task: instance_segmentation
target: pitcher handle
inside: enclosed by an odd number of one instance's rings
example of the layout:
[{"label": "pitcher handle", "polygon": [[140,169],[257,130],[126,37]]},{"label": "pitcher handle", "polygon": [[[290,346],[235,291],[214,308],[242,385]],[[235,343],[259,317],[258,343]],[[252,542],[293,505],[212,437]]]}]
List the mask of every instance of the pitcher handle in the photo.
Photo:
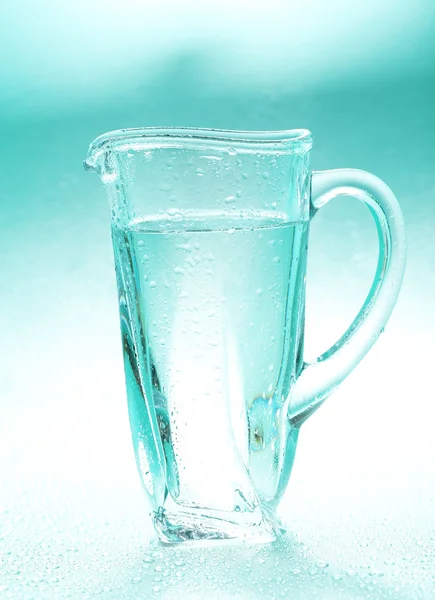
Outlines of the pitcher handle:
[{"label": "pitcher handle", "polygon": [[371,348],[382,331],[391,314],[399,293],[404,274],[406,255],[406,245],[403,216],[395,195],[385,183],[375,176],[365,171],[353,169],[337,169],[333,170],[314,172],[312,178],[312,211],[316,212],[334,197],[344,195],[355,197],[367,206],[376,223],[379,241],[379,257],[374,280],[365,302],[353,322],[341,338],[330,348],[311,364],[304,364],[300,374],[290,392],[288,413],[293,426],[299,426],[319,406],[356,366]]}]

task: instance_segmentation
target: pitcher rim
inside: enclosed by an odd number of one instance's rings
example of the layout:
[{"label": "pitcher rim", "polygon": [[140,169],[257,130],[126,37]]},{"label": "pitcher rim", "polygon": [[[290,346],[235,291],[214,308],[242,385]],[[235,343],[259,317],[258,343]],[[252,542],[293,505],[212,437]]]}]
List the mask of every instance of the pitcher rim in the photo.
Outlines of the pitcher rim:
[{"label": "pitcher rim", "polygon": [[86,169],[94,169],[99,157],[111,143],[124,147],[130,143],[134,144],[141,139],[151,141],[154,137],[156,141],[156,146],[176,140],[180,142],[199,142],[238,145],[261,146],[271,149],[270,145],[276,148],[284,147],[288,149],[301,148],[308,151],[312,145],[312,133],[307,129],[269,130],[239,130],[187,127],[140,127],[110,131],[99,136],[90,144],[84,164]]}]

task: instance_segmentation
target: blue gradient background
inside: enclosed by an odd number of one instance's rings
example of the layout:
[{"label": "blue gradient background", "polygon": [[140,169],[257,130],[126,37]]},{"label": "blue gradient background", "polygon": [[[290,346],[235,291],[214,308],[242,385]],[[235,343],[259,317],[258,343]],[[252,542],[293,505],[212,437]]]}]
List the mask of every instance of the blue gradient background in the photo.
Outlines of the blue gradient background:
[{"label": "blue gradient background", "polygon": [[[3,7],[0,29],[0,167],[3,181],[0,190],[1,339],[0,354],[0,599],[98,598],[120,600],[153,598],[391,598],[395,600],[435,597],[435,467],[433,367],[435,355],[435,180],[435,4],[430,0],[266,2],[106,2],[20,1]],[[171,550],[154,549],[153,563],[143,563],[150,537],[147,509],[135,470],[127,417],[107,200],[99,179],[83,172],[81,164],[89,143],[99,134],[119,127],[173,125],[244,129],[308,128],[314,133],[313,168],[356,167],[371,171],[386,181],[397,194],[405,215],[410,252],[402,295],[386,331],[365,361],[302,429],[295,469],[282,508],[290,533],[272,547]],[[313,358],[339,337],[360,307],[374,274],[377,250],[375,228],[364,208],[352,199],[336,199],[318,214],[312,224],[309,260],[307,320],[307,359]]]}]

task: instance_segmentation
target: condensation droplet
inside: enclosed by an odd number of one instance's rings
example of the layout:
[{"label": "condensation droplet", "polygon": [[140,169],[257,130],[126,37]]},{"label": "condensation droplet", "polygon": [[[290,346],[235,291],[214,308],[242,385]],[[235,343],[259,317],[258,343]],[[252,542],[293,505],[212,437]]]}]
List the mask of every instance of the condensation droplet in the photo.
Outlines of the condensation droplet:
[{"label": "condensation droplet", "polygon": [[181,216],[182,214],[181,210],[180,210],[176,208],[170,208],[169,210],[168,208],[167,214],[170,216]]},{"label": "condensation droplet", "polygon": [[320,569],[327,568],[329,565],[329,563],[325,561],[321,560],[319,560],[316,564],[318,568],[322,568]]}]

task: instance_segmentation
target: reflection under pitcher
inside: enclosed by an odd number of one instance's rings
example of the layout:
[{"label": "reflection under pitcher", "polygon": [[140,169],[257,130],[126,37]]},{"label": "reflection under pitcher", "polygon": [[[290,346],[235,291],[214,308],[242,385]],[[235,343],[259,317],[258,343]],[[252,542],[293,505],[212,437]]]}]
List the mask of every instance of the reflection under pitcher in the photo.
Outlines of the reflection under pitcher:
[{"label": "reflection under pitcher", "polygon": [[[120,130],[100,136],[91,144],[85,166],[98,172],[109,194],[112,211],[112,236],[115,259],[129,414],[138,471],[150,501],[155,529],[163,542],[235,539],[263,542],[274,540],[282,528],[274,512],[287,485],[292,467],[300,425],[332,392],[367,353],[386,324],[399,293],[405,262],[404,226],[400,208],[390,189],[377,177],[362,171],[346,169],[311,173],[309,165],[311,134],[306,130],[275,132],[246,132],[191,129],[146,129]],[[311,365],[303,361],[306,264],[310,220],[329,199],[340,194],[352,196],[367,204],[379,231],[379,260],[372,287],[360,313],[340,340]]]}]

